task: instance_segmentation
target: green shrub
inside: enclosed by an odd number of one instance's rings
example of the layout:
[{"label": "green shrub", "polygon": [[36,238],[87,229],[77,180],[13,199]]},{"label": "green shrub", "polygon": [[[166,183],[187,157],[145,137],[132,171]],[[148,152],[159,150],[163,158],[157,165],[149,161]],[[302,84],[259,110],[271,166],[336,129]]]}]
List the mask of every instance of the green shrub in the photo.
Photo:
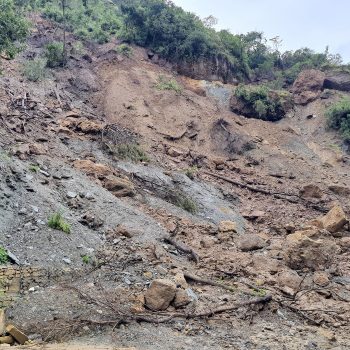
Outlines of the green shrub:
[{"label": "green shrub", "polygon": [[163,75],[160,75],[156,84],[156,88],[159,90],[172,90],[180,94],[182,91],[182,87],[178,84],[176,80],[172,78],[170,79],[166,77]]},{"label": "green shrub", "polygon": [[59,67],[64,65],[65,61],[63,47],[63,43],[59,42],[53,42],[48,44],[45,48],[45,50],[44,54],[46,58],[48,67],[53,68]]},{"label": "green shrub", "polygon": [[26,78],[29,80],[34,82],[39,81],[45,78],[46,74],[46,67],[47,63],[46,59],[40,58],[39,58],[32,60],[25,63],[23,68],[23,72]]},{"label": "green shrub", "polygon": [[350,142],[350,98],[344,98],[334,104],[326,111],[326,115],[328,118],[328,126],[335,130],[339,130],[343,138],[346,142]]},{"label": "green shrub", "polygon": [[48,226],[53,229],[60,230],[67,234],[71,233],[71,227],[64,219],[60,213],[55,213],[51,215],[48,221]]},{"label": "green shrub", "polygon": [[91,257],[89,255],[86,255],[82,256],[82,262],[85,264],[89,264],[91,260]]},{"label": "green shrub", "polygon": [[149,158],[142,148],[139,145],[135,144],[120,144],[109,148],[111,151],[117,158],[125,160],[129,160],[135,162],[145,162],[149,161]]},{"label": "green shrub", "polygon": [[117,48],[117,52],[122,55],[126,57],[131,57],[133,52],[131,47],[128,45],[124,43],[120,45]]},{"label": "green shrub", "polygon": [[185,171],[185,175],[192,180],[194,179],[197,172],[198,172],[198,168],[196,166],[192,166],[192,167],[186,169]]},{"label": "green shrub", "polygon": [[39,172],[40,168],[38,165],[31,164],[29,167],[29,169],[31,172],[35,172],[35,173]]},{"label": "green shrub", "polygon": [[198,210],[197,207],[196,203],[191,199],[184,195],[180,193],[176,193],[175,197],[174,195],[173,203],[177,206],[192,214],[196,214]]},{"label": "green shrub", "polygon": [[276,121],[283,118],[291,104],[291,99],[289,93],[282,91],[277,91],[269,89],[268,87],[263,85],[255,86],[240,85],[235,89],[234,94],[238,101],[238,105],[231,105],[232,110],[237,113],[240,113],[247,117],[260,119],[268,121]]},{"label": "green shrub", "polygon": [[0,263],[1,265],[6,264],[9,260],[8,252],[7,251],[4,247],[0,246]]}]

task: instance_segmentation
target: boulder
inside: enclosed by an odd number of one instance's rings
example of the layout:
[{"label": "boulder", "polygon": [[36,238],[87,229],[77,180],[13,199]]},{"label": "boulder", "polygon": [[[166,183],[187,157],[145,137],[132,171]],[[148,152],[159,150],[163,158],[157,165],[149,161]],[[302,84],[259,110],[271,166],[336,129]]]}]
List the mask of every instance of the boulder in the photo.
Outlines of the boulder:
[{"label": "boulder", "polygon": [[323,287],[327,286],[330,282],[327,273],[323,271],[316,271],[313,276],[313,282],[317,285]]},{"label": "boulder", "polygon": [[261,249],[265,247],[267,245],[264,239],[262,239],[259,235],[253,234],[248,234],[241,238],[238,242],[238,247],[243,251],[251,251]]},{"label": "boulder", "polygon": [[329,89],[331,89],[343,91],[350,91],[350,73],[346,71],[329,71],[331,72],[327,72],[325,77],[324,84],[324,88]]},{"label": "boulder", "polygon": [[184,152],[179,149],[178,149],[174,147],[170,147],[167,151],[167,154],[172,157],[178,157],[184,154]]},{"label": "boulder", "polygon": [[298,231],[287,236],[283,254],[286,264],[293,269],[300,269],[307,268],[313,270],[321,270],[330,266],[334,258],[339,251],[339,248],[335,242],[334,238],[327,231],[316,228],[312,228],[304,231]]},{"label": "boulder", "polygon": [[322,190],[316,185],[312,184],[311,184],[304,186],[300,191],[300,196],[302,196],[304,198],[318,198],[318,199],[322,198],[323,194]]},{"label": "boulder", "polygon": [[148,289],[145,294],[145,303],[148,308],[155,311],[166,310],[174,299],[176,294],[177,289],[175,283],[169,280],[165,279],[158,279],[153,281]]},{"label": "boulder", "polygon": [[100,179],[105,177],[112,173],[111,169],[107,166],[103,164],[95,163],[90,160],[76,160],[73,164],[75,168],[81,170],[87,174],[88,175],[93,176]]},{"label": "boulder", "polygon": [[319,221],[323,228],[327,230],[333,234],[343,229],[343,228],[348,222],[347,218],[342,208],[338,205],[336,205],[324,216],[316,220],[318,220]]},{"label": "boulder", "polygon": [[124,179],[113,175],[109,175],[111,176],[106,177],[103,182],[103,186],[109,191],[113,193],[116,197],[120,197],[133,196],[135,195],[135,189],[133,183],[127,179]]},{"label": "boulder", "polygon": [[305,70],[300,73],[296,79],[294,83],[292,88],[292,92],[294,96],[294,103],[304,105],[317,99],[320,95],[323,88],[325,78],[325,74],[321,71],[313,69],[308,69],[310,70]]},{"label": "boulder", "polygon": [[294,293],[300,289],[302,281],[302,279],[298,274],[298,273],[292,270],[284,270],[278,274],[276,279],[278,284],[282,289],[286,287],[291,289]]},{"label": "boulder", "polygon": [[219,224],[218,231],[223,233],[230,232],[236,232],[237,230],[237,224],[235,222],[231,221],[221,221]]},{"label": "boulder", "polygon": [[189,304],[192,300],[190,296],[188,294],[186,290],[179,288],[178,288],[176,292],[175,298],[173,304],[173,305],[177,308],[183,307]]}]

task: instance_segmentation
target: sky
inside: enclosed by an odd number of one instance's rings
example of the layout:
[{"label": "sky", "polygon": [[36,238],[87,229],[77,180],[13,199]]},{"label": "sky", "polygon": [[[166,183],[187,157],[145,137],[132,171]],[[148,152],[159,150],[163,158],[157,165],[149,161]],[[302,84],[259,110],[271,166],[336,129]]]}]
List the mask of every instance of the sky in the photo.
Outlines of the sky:
[{"label": "sky", "polygon": [[193,12],[202,18],[212,15],[218,19],[217,29],[228,29],[233,33],[245,33],[251,31],[262,31],[268,39],[278,36],[283,40],[281,50],[293,50],[303,47],[308,47],[318,52],[323,52],[328,44],[331,53],[340,53],[345,63],[350,63],[350,0],[173,0],[174,3],[187,11]]}]

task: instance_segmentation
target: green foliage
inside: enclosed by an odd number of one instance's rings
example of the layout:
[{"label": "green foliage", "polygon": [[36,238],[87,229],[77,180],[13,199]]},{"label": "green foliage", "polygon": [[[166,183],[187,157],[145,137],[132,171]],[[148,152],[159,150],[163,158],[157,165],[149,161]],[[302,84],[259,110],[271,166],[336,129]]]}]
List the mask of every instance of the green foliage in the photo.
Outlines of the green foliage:
[{"label": "green foliage", "polygon": [[117,48],[117,52],[122,55],[126,57],[131,57],[133,53],[132,48],[128,45],[124,43],[120,45]]},{"label": "green foliage", "polygon": [[239,101],[243,104],[245,112],[245,116],[248,117],[271,121],[276,121],[284,117],[285,113],[285,105],[287,104],[289,96],[288,93],[274,91],[263,85],[253,86],[240,85],[235,89],[234,94]]},{"label": "green foliage", "polygon": [[198,210],[197,207],[196,203],[191,199],[184,195],[180,193],[177,193],[174,198],[174,204],[179,207],[192,214],[196,214]]},{"label": "green foliage", "polygon": [[45,50],[44,55],[47,61],[47,66],[51,68],[54,68],[58,67],[63,66],[65,61],[63,47],[63,43],[59,42],[53,42],[48,44],[45,48]]},{"label": "green foliage", "polygon": [[38,173],[40,169],[41,168],[37,165],[32,164],[29,166],[29,170],[32,172]]},{"label": "green foliage", "polygon": [[328,118],[328,124],[331,129],[339,130],[343,138],[346,142],[350,142],[350,98],[344,98],[334,104],[326,111],[326,115]]},{"label": "green foliage", "polygon": [[24,42],[26,38],[29,33],[29,25],[27,21],[23,15],[16,8],[13,0],[0,0],[0,54],[3,53],[12,58],[24,47],[20,44]]},{"label": "green foliage", "polygon": [[86,255],[82,256],[82,262],[85,264],[89,264],[91,260],[91,257],[89,255]]},{"label": "green foliage", "polygon": [[133,162],[148,162],[149,158],[142,148],[139,145],[135,144],[121,144],[114,146],[111,150],[112,152],[117,158],[125,160],[129,160]]},{"label": "green foliage", "polygon": [[[112,1],[98,0],[80,1],[82,0],[66,0],[68,5],[66,9],[66,18],[65,22],[68,30],[72,32],[81,38],[95,41],[101,44],[108,42],[113,35],[116,35],[122,26],[122,18],[119,9]],[[37,5],[42,9],[44,16],[57,22],[63,24],[64,20],[61,8],[60,1],[56,0],[44,0]]]},{"label": "green foliage", "polygon": [[38,58],[33,60],[28,61],[24,64],[23,71],[24,74],[27,79],[34,82],[40,81],[44,79],[46,75],[46,70],[47,60],[42,58]]},{"label": "green foliage", "polygon": [[158,77],[158,80],[156,84],[156,88],[159,90],[172,90],[179,94],[183,93],[182,92],[182,88],[177,82],[174,78],[172,78],[170,79],[163,75],[162,75]]},{"label": "green foliage", "polygon": [[8,252],[7,251],[4,247],[0,246],[0,265],[6,264],[9,260]]},{"label": "green foliage", "polygon": [[198,168],[195,166],[193,166],[185,170],[185,175],[192,180],[194,179],[197,172],[198,172]]},{"label": "green foliage", "polygon": [[60,230],[67,234],[71,233],[71,228],[70,224],[67,223],[62,216],[61,213],[55,213],[51,215],[48,221],[48,226],[53,229]]}]

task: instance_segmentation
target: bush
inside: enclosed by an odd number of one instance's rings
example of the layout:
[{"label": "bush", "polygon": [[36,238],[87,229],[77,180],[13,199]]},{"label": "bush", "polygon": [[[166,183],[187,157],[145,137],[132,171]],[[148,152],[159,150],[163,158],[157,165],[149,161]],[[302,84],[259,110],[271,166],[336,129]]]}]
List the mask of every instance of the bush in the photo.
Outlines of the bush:
[{"label": "bush", "polygon": [[125,160],[129,160],[135,162],[145,162],[149,161],[149,157],[147,155],[142,149],[141,147],[135,144],[121,144],[110,148],[111,151],[117,158]]},{"label": "bush", "polygon": [[272,90],[263,85],[257,86],[250,86],[240,85],[234,90],[234,95],[238,101],[238,104],[231,104],[231,108],[233,112],[240,113],[249,118],[255,118],[268,121],[276,121],[282,119],[285,115],[287,110],[290,106],[291,102],[290,95],[286,92]]},{"label": "bush", "polygon": [[47,66],[51,68],[54,68],[59,67],[64,65],[65,61],[64,53],[63,48],[63,43],[59,42],[53,42],[51,43],[50,43],[46,46],[44,54],[47,60]]},{"label": "bush", "polygon": [[44,79],[46,75],[46,71],[45,66],[46,68],[47,63],[46,59],[40,58],[39,58],[32,60],[25,63],[23,68],[23,72],[26,78],[31,81],[36,82]]},{"label": "bush", "polygon": [[343,138],[346,142],[350,142],[350,98],[344,98],[338,102],[334,104],[326,111],[326,115],[328,118],[328,124],[331,129],[339,130]]},{"label": "bush", "polygon": [[117,52],[122,55],[126,57],[131,57],[133,52],[132,53],[132,49],[129,45],[125,44],[122,44],[117,47]]},{"label": "bush", "polygon": [[71,233],[71,227],[64,219],[60,213],[55,213],[51,215],[48,222],[48,226],[53,229],[60,230],[67,234]]},{"label": "bush", "polygon": [[164,76],[165,75],[160,75],[162,76],[159,76],[158,81],[156,84],[156,88],[159,90],[172,90],[179,94],[182,92],[182,88],[177,82],[174,78],[170,79]]},{"label": "bush", "polygon": [[0,263],[1,265],[6,264],[9,260],[8,252],[7,251],[4,247],[0,246]]}]

